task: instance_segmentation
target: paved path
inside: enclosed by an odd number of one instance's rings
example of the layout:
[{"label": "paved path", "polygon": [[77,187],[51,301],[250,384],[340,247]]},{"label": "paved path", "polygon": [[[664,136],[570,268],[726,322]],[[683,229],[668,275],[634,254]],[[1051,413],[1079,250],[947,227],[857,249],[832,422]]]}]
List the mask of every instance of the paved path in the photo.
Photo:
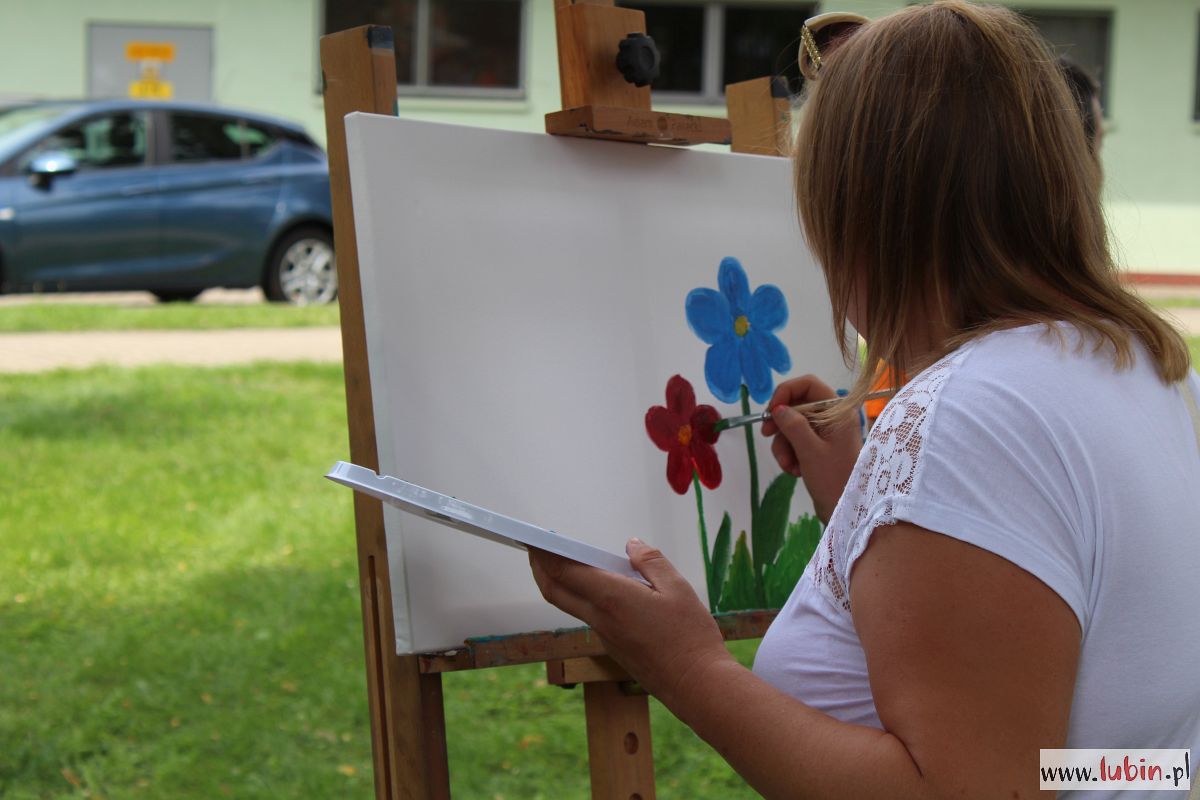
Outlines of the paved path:
[{"label": "paved path", "polygon": [[1159,310],[1166,316],[1176,323],[1187,336],[1200,336],[1200,307],[1174,307]]},{"label": "paved path", "polygon": [[[244,363],[265,360],[339,362],[342,356],[339,330],[336,326],[280,329],[236,329],[205,331],[145,331],[0,334],[0,372],[32,372],[63,368],[79,368],[102,364],[133,366],[167,363],[204,366]],[[131,294],[15,296],[0,298],[0,306],[31,302],[118,302],[126,304],[149,304],[155,302],[148,293]],[[1187,335],[1200,337],[1200,307],[1174,307],[1162,311],[1173,318]],[[250,303],[263,301],[257,290],[245,291],[210,290],[200,297],[200,302],[229,303]],[[1141,291],[1149,297],[1200,297],[1199,291],[1172,287],[1144,287]]]},{"label": "paved path", "polygon": [[120,366],[135,366],[164,363],[206,366],[245,363],[264,360],[340,362],[342,357],[340,330],[334,326],[284,329],[231,329],[207,331],[138,331],[59,333],[22,333],[0,334],[0,372],[34,372],[62,368],[78,368],[104,364]]}]

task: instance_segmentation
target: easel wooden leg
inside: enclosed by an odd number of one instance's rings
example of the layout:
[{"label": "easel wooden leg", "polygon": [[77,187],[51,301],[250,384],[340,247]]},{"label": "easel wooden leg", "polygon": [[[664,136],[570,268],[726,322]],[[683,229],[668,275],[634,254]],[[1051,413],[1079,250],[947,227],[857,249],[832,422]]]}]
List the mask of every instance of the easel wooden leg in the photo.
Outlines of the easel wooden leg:
[{"label": "easel wooden leg", "polygon": [[652,800],[656,798],[648,697],[612,659],[606,656],[547,660],[547,682],[554,685],[567,686],[583,683],[592,794],[593,800]]},{"label": "easel wooden leg", "polygon": [[374,557],[367,557],[372,597],[363,599],[372,632],[367,638],[368,684],[377,800],[449,800],[450,795],[441,674],[421,674],[418,656],[395,656],[391,614],[380,604],[379,581]]},{"label": "easel wooden leg", "polygon": [[441,675],[420,674],[417,656],[394,657],[393,688],[390,696],[393,712],[385,733],[395,737],[387,754],[393,762],[389,769],[392,776],[392,796],[402,800],[450,800],[450,791]]},{"label": "easel wooden leg", "polygon": [[[382,505],[371,497],[355,496],[355,511],[368,689],[377,800],[442,800],[450,797],[441,678],[438,674],[421,674],[418,656],[397,656]],[[396,100],[396,75],[391,30],[380,26],[365,26],[322,37],[320,44],[335,243],[336,247],[351,461],[378,470],[374,420],[344,128],[344,115],[354,111],[393,114]]]},{"label": "easel wooden leg", "polygon": [[593,800],[654,800],[655,791],[648,697],[643,691],[628,692],[628,684],[606,681],[584,684],[584,693],[592,796]]}]

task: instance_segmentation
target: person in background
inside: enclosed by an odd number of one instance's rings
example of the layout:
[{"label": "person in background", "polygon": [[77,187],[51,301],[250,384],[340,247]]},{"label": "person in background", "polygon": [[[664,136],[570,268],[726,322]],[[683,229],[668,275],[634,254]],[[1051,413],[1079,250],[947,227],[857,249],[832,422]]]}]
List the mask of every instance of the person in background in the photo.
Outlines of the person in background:
[{"label": "person in background", "polygon": [[1093,154],[1098,156],[1103,137],[1103,111],[1100,99],[1100,83],[1076,62],[1065,56],[1060,56],[1057,62],[1076,100],[1090,149]]}]

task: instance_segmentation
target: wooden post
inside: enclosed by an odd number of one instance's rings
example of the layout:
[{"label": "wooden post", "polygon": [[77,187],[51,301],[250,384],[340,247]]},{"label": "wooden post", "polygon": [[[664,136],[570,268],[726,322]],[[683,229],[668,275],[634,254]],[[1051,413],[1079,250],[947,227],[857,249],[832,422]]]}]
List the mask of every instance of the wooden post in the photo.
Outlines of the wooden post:
[{"label": "wooden post", "polygon": [[[430,800],[450,797],[441,679],[439,674],[421,673],[418,657],[396,655],[390,575],[381,502],[357,492],[354,501],[369,702],[377,800]],[[378,471],[378,459],[343,117],[354,111],[394,115],[396,104],[396,69],[391,29],[380,26],[364,26],[321,37],[320,49],[337,267],[351,461]]]},{"label": "wooden post", "polygon": [[735,152],[768,155],[789,156],[791,147],[790,123],[791,107],[786,82],[781,78],[762,77],[725,86],[727,110],[732,132],[731,150]]},{"label": "wooden post", "polygon": [[606,656],[547,661],[547,683],[565,686],[583,683],[592,800],[652,800],[656,797],[648,697],[616,663]]}]

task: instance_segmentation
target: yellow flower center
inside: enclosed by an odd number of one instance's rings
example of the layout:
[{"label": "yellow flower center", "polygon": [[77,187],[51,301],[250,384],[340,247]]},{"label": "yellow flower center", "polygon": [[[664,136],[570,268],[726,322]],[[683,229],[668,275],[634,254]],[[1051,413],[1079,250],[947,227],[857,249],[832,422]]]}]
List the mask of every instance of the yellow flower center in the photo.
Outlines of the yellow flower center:
[{"label": "yellow flower center", "polygon": [[693,433],[692,426],[689,424],[681,427],[677,434],[677,441],[684,446],[689,446],[692,439]]},{"label": "yellow flower center", "polygon": [[734,322],[734,329],[736,334],[740,337],[744,337],[750,328],[750,323],[747,316],[743,315],[736,318]]}]

